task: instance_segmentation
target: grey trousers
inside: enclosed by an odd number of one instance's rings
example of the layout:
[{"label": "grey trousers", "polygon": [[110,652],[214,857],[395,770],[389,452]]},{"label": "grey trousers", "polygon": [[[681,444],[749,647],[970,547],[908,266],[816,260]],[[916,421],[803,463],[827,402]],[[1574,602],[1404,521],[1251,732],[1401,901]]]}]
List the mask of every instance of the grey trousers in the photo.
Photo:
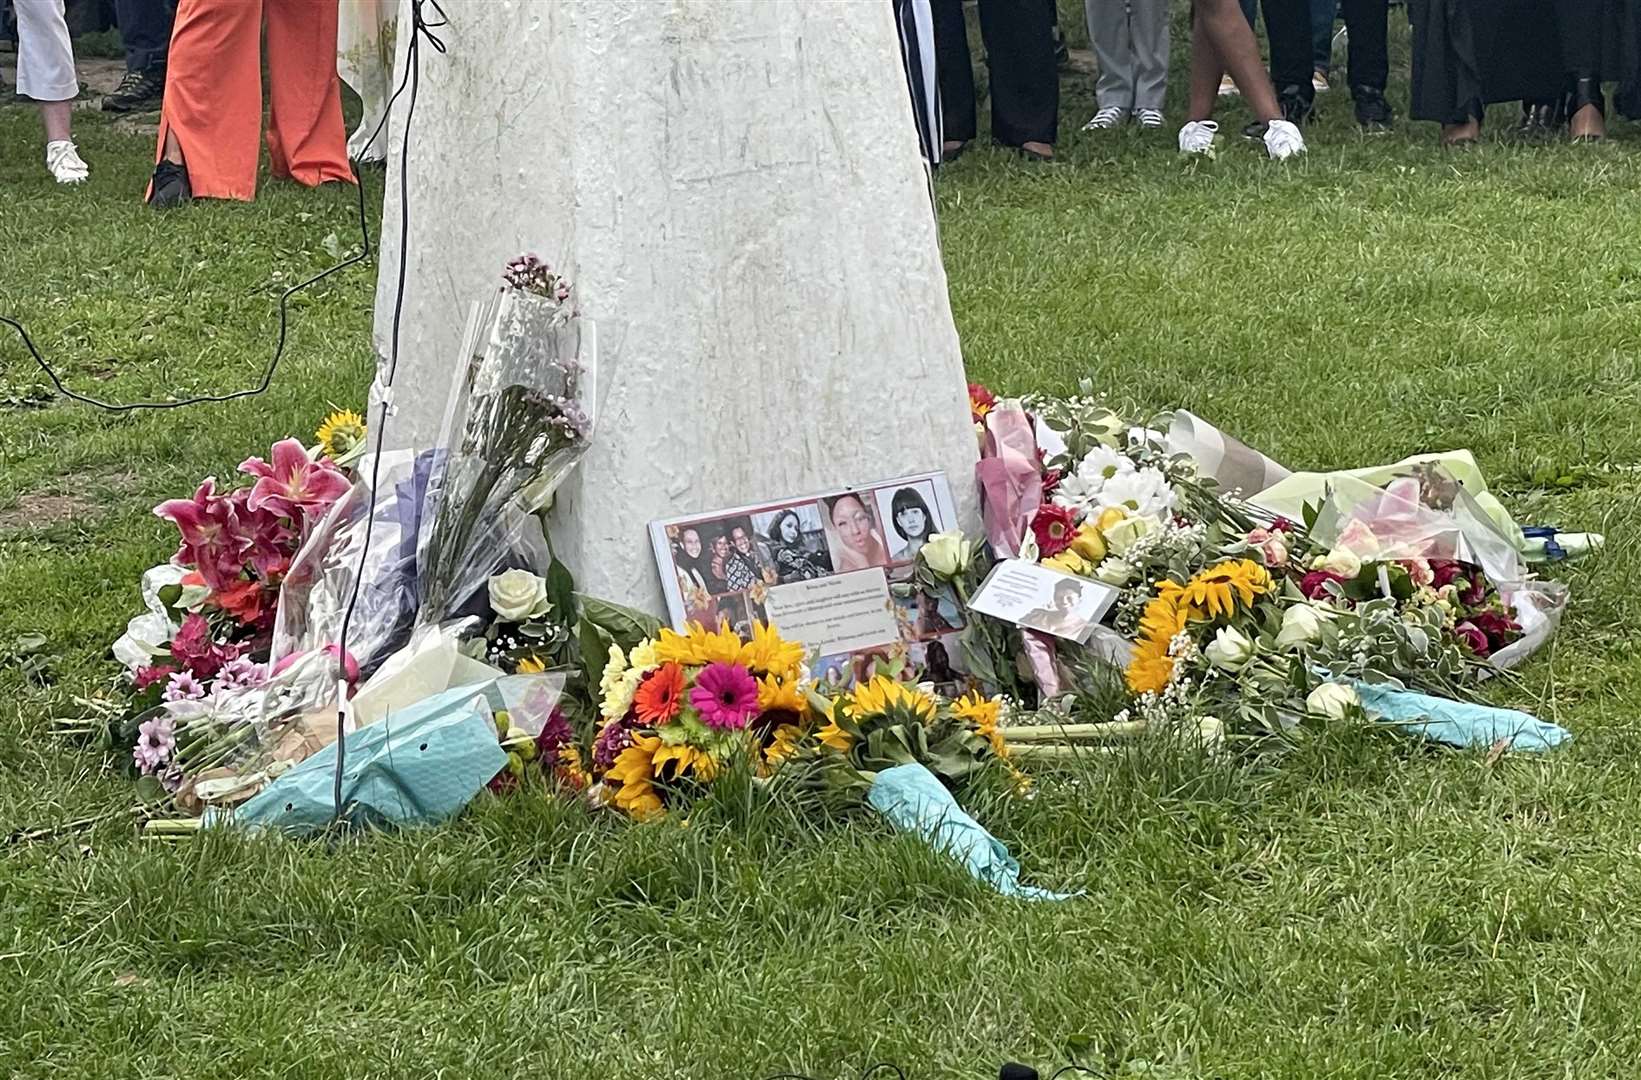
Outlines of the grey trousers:
[{"label": "grey trousers", "polygon": [[1169,29],[1168,0],[1085,0],[1085,13],[1089,34],[1099,67],[1096,91],[1098,105],[1102,108],[1115,106],[1130,109],[1162,109],[1165,98],[1169,58]]}]

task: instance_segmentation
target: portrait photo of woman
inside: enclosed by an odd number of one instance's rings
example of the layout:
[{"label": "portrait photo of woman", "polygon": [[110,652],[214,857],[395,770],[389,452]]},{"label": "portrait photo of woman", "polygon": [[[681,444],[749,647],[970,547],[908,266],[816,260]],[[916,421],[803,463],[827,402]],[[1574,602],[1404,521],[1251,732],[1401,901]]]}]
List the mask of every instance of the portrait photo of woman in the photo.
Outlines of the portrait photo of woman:
[{"label": "portrait photo of woman", "polygon": [[830,559],[825,549],[824,531],[816,518],[813,531],[804,529],[805,523],[796,509],[788,508],[776,513],[768,523],[765,535],[771,555],[779,584],[813,580],[829,575],[832,571]]},{"label": "portrait photo of woman", "polygon": [[892,544],[891,561],[896,564],[911,563],[928,539],[938,530],[936,520],[924,495],[912,487],[901,487],[894,491],[888,505],[888,527]]},{"label": "portrait photo of woman", "polygon": [[849,492],[826,501],[827,520],[834,546],[834,564],[839,572],[844,573],[885,566],[889,563],[889,556],[873,513],[861,496]]},{"label": "portrait photo of woman", "polygon": [[710,568],[699,529],[695,527],[686,527],[673,533],[673,561],[685,606],[687,620],[709,623],[716,611],[710,596],[709,580]]}]

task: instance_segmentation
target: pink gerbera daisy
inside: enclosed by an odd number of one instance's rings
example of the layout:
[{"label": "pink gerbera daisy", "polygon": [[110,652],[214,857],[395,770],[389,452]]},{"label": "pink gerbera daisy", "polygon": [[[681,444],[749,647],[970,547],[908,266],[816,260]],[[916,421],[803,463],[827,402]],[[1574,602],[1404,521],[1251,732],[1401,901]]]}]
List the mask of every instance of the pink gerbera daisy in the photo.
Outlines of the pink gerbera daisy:
[{"label": "pink gerbera daisy", "polygon": [[690,693],[690,702],[707,726],[725,730],[743,729],[758,709],[758,684],[748,670],[740,665],[714,663],[705,667],[696,678],[694,687]]}]

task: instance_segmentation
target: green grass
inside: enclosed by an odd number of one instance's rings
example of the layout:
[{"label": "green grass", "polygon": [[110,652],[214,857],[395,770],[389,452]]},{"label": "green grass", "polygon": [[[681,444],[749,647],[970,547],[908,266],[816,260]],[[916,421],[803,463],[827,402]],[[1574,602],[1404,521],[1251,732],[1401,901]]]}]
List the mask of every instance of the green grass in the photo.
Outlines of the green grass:
[{"label": "green grass", "polygon": [[[1067,137],[1063,165],[1039,170],[983,149],[943,175],[939,197],[955,313],[972,373],[1004,390],[1070,390],[1085,376],[1137,407],[1188,406],[1294,466],[1371,464],[1421,450],[1470,446],[1522,519],[1604,529],[1614,541],[1606,556],[1568,571],[1576,599],[1556,648],[1527,671],[1517,697],[1578,733],[1564,753],[1496,762],[1345,732],[1270,767],[1227,769],[1139,754],[1044,779],[1035,801],[972,807],[1021,856],[1031,882],[1087,890],[1072,904],[1031,906],[998,899],[869,818],[819,827],[724,796],[679,825],[631,828],[541,800],[488,801],[447,829],[321,845],[214,838],[172,848],[142,843],[118,825],[0,856],[0,1074],[21,1077],[759,1076],[788,1069],[841,1078],[888,1058],[916,1077],[983,1077],[1007,1056],[1048,1064],[1075,1055],[1105,1076],[1144,1062],[1175,1078],[1630,1077],[1641,1052],[1633,1004],[1641,997],[1641,785],[1637,781],[1641,552],[1632,533],[1641,497],[1641,169],[1634,126],[1604,146],[1438,151],[1428,124],[1370,143],[1351,133],[1337,94],[1305,160],[1275,168],[1232,137],[1217,161],[1181,165],[1166,134]],[[136,605],[136,576],[174,543],[148,508],[365,392],[373,274],[360,270],[298,300],[285,372],[267,397],[211,409],[113,419],[63,402],[0,409],[0,648],[31,631],[50,638],[51,687],[0,672],[0,831],[118,807],[130,792],[97,758],[46,739],[43,721],[108,671],[101,654]],[[154,217],[137,204],[152,146],[87,117],[79,134],[94,177],[83,191],[56,190],[39,164],[34,116],[0,107],[0,312],[17,313],[74,385],[111,398],[159,397],[249,385],[267,357],[277,292],[357,243],[350,195],[267,184],[258,202]],[[14,340],[0,333],[0,399],[33,400],[40,381]],[[1068,82],[1067,133],[1086,117],[1088,91]]]}]

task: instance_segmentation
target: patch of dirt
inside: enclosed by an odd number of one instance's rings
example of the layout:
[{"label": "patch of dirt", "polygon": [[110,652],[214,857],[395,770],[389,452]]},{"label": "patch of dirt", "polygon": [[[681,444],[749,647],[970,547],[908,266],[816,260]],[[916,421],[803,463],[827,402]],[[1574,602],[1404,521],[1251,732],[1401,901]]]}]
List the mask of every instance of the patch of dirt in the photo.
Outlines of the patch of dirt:
[{"label": "patch of dirt", "polygon": [[30,493],[22,496],[14,506],[0,511],[0,530],[11,531],[27,527],[42,528],[83,517],[91,516],[97,512],[97,503],[83,495],[50,493]]}]

